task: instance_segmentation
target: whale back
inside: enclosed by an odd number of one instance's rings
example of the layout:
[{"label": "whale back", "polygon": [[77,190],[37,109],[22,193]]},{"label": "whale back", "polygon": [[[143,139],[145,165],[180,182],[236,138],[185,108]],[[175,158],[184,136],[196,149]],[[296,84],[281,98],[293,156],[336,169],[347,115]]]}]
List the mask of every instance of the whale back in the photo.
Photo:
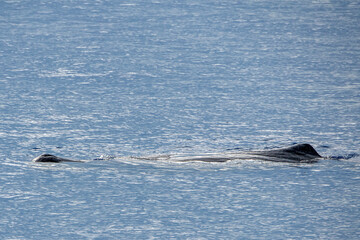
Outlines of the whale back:
[{"label": "whale back", "polygon": [[309,144],[298,144],[293,146],[285,148],[271,150],[263,151],[251,152],[251,154],[257,155],[274,158],[287,160],[296,161],[305,161],[323,157]]},{"label": "whale back", "polygon": [[55,156],[56,155],[47,154],[43,154],[37,157],[32,160],[34,162],[48,162],[52,163],[69,162],[79,162],[81,161],[72,160],[59,157]]},{"label": "whale back", "polygon": [[226,162],[232,160],[253,160],[272,161],[277,162],[306,163],[310,163],[315,162],[321,157],[316,151],[310,144],[299,144],[289,147],[269,150],[233,153],[213,154],[209,154],[201,156],[191,157],[193,156],[174,156],[171,158],[173,161],[186,162],[200,161],[201,162]]},{"label": "whale back", "polygon": [[309,144],[298,144],[296,145],[295,145],[285,149],[283,150],[286,152],[302,155],[305,155],[317,157],[321,157],[321,155]]}]

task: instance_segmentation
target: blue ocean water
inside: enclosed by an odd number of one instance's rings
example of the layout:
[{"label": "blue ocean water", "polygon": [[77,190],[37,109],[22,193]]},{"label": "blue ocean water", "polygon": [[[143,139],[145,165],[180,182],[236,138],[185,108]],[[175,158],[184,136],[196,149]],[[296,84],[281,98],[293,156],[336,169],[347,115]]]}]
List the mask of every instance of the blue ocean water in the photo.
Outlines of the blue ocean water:
[{"label": "blue ocean water", "polygon": [[[253,0],[243,2],[231,0],[137,1],[86,0],[32,1],[1,0],[0,8],[0,239],[313,239],[356,239],[360,234],[360,151],[360,2],[333,0],[302,1],[280,0],[269,1]],[[322,156],[333,157],[313,164],[273,163],[254,161],[219,163],[176,163],[131,160],[129,156],[145,156],[167,154],[191,154],[262,149],[287,146],[303,142],[311,143]],[[102,157],[109,160],[83,163],[53,164],[33,164],[30,160],[42,153],[49,153],[74,159],[92,159]]]}]

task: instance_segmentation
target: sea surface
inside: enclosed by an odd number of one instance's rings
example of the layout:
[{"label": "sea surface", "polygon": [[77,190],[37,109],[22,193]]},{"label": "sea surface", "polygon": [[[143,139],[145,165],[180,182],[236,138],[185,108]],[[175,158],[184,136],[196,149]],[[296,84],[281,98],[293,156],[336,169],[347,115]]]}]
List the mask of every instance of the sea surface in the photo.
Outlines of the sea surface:
[{"label": "sea surface", "polygon": [[[0,0],[0,239],[289,239],[359,239],[360,231],[360,0],[271,0],[251,0],[247,1],[221,0],[60,0],[56,1]],[[135,160],[132,156],[186,155],[268,149],[289,146],[296,143],[311,143],[324,158],[313,164],[275,163],[251,160],[220,163],[176,163],[169,161]],[[90,160],[85,163],[33,164],[31,159],[44,152],[67,158]]]}]

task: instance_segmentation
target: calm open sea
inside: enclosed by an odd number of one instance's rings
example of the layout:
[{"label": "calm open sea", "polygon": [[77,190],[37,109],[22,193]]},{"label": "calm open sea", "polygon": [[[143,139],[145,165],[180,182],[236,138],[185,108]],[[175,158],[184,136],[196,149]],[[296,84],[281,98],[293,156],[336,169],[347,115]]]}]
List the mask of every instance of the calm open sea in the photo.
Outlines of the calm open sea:
[{"label": "calm open sea", "polygon": [[[262,239],[357,239],[360,233],[360,3],[356,0],[303,0],[244,1],[226,0],[124,0],[61,0],[57,1],[1,0],[0,8],[0,239]],[[126,157],[168,154],[191,154],[264,149],[306,142],[313,145],[321,155],[334,157],[311,164],[297,164],[251,161],[220,163],[179,163],[130,160]],[[40,164],[31,163],[31,159],[42,153],[49,153],[73,159],[92,159],[101,157],[109,160],[84,163]]]}]

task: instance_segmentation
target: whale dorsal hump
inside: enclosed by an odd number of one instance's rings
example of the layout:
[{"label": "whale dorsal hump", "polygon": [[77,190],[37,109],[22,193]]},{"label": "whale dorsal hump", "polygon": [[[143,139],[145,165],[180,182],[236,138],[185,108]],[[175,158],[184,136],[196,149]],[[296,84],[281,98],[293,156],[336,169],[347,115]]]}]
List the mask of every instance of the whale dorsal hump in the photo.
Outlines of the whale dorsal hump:
[{"label": "whale dorsal hump", "polygon": [[309,144],[298,144],[290,147],[271,150],[263,151],[251,152],[252,154],[259,155],[266,157],[271,157],[273,162],[274,161],[288,161],[286,160],[295,161],[307,161],[318,158],[321,158],[321,154],[320,156],[315,149]]},{"label": "whale dorsal hump", "polygon": [[292,146],[284,150],[285,151],[297,154],[311,155],[317,157],[321,157],[321,155],[309,144],[299,144]]},{"label": "whale dorsal hump", "polygon": [[58,157],[54,155],[48,154],[43,154],[37,157],[32,160],[34,162],[48,162],[52,163],[69,162],[83,162],[80,160],[74,160]]},{"label": "whale dorsal hump", "polygon": [[52,162],[56,163],[61,162],[61,159],[56,156],[49,154],[43,154],[39,156],[32,160],[34,162]]}]

